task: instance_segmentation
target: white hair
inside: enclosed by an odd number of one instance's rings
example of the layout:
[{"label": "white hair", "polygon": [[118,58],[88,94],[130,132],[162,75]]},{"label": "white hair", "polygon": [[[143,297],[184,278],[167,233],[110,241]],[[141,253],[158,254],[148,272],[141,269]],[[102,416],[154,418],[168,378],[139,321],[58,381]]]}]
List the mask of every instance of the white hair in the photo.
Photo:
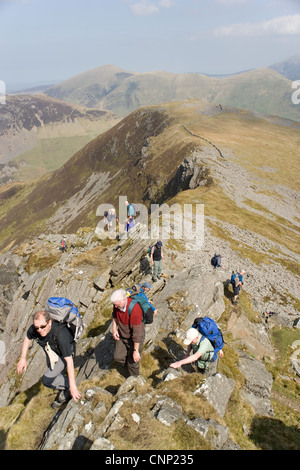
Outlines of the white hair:
[{"label": "white hair", "polygon": [[117,289],[119,290],[114,291],[112,295],[111,296],[111,302],[114,303],[117,301],[119,301],[123,300],[127,298],[127,294],[126,290],[122,289]]}]

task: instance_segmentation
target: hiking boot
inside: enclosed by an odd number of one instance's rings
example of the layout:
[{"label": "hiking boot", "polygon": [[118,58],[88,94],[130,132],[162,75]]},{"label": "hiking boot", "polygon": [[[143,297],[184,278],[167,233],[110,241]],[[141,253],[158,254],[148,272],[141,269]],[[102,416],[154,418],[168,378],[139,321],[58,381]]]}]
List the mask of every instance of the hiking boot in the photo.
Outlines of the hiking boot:
[{"label": "hiking boot", "polygon": [[60,408],[61,405],[67,403],[71,398],[70,390],[68,389],[67,389],[60,391],[60,392],[53,403],[51,404],[52,408]]}]

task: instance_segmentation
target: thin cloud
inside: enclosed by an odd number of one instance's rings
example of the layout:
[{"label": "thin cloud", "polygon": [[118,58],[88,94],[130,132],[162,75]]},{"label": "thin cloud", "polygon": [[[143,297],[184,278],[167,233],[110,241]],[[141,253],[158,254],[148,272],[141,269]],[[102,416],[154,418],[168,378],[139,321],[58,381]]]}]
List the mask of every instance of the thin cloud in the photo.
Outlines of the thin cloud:
[{"label": "thin cloud", "polygon": [[163,8],[170,8],[172,7],[174,3],[173,0],[162,0],[159,2],[159,6]]},{"label": "thin cloud", "polygon": [[173,6],[173,0],[160,0],[159,2],[155,2],[146,0],[141,0],[129,6],[130,7],[134,15],[139,16],[147,16],[155,14],[159,12],[161,8],[169,8]]},{"label": "thin cloud", "polygon": [[300,34],[300,14],[293,15],[289,15],[277,17],[270,20],[259,23],[253,24],[249,23],[239,24],[235,24],[222,27],[218,28],[214,31],[216,36],[236,36],[245,37],[256,36],[279,35],[296,35]]},{"label": "thin cloud", "polygon": [[218,2],[219,3],[223,5],[237,5],[242,4],[247,2],[249,0],[217,0]]}]

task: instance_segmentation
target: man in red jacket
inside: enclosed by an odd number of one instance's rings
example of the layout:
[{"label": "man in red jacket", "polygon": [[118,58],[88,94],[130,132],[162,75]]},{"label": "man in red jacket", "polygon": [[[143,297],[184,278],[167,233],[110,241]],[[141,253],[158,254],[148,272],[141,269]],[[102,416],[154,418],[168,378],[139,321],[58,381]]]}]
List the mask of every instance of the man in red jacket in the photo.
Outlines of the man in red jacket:
[{"label": "man in red jacket", "polygon": [[127,364],[129,374],[133,376],[138,376],[139,374],[140,363],[144,339],[145,339],[145,325],[143,322],[143,311],[138,303],[133,307],[130,317],[128,314],[128,308],[132,300],[127,295],[126,291],[123,289],[119,289],[114,292],[111,297],[111,301],[114,306],[112,316],[113,337],[116,341],[114,356],[115,360],[123,365]]}]

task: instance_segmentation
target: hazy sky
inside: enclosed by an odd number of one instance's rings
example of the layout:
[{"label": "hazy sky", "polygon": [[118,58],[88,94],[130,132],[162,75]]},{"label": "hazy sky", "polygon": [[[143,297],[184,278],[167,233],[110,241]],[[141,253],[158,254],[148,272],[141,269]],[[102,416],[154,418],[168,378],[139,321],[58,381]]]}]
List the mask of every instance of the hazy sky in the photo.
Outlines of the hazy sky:
[{"label": "hazy sky", "polygon": [[0,35],[1,55],[0,78],[9,89],[21,83],[30,85],[45,82],[49,83],[69,78],[75,75],[102,65],[113,64],[129,71],[142,72],[157,70],[179,73],[190,72],[201,72],[211,74],[223,74],[267,66],[296,54],[300,53],[300,0],[0,0]]}]

